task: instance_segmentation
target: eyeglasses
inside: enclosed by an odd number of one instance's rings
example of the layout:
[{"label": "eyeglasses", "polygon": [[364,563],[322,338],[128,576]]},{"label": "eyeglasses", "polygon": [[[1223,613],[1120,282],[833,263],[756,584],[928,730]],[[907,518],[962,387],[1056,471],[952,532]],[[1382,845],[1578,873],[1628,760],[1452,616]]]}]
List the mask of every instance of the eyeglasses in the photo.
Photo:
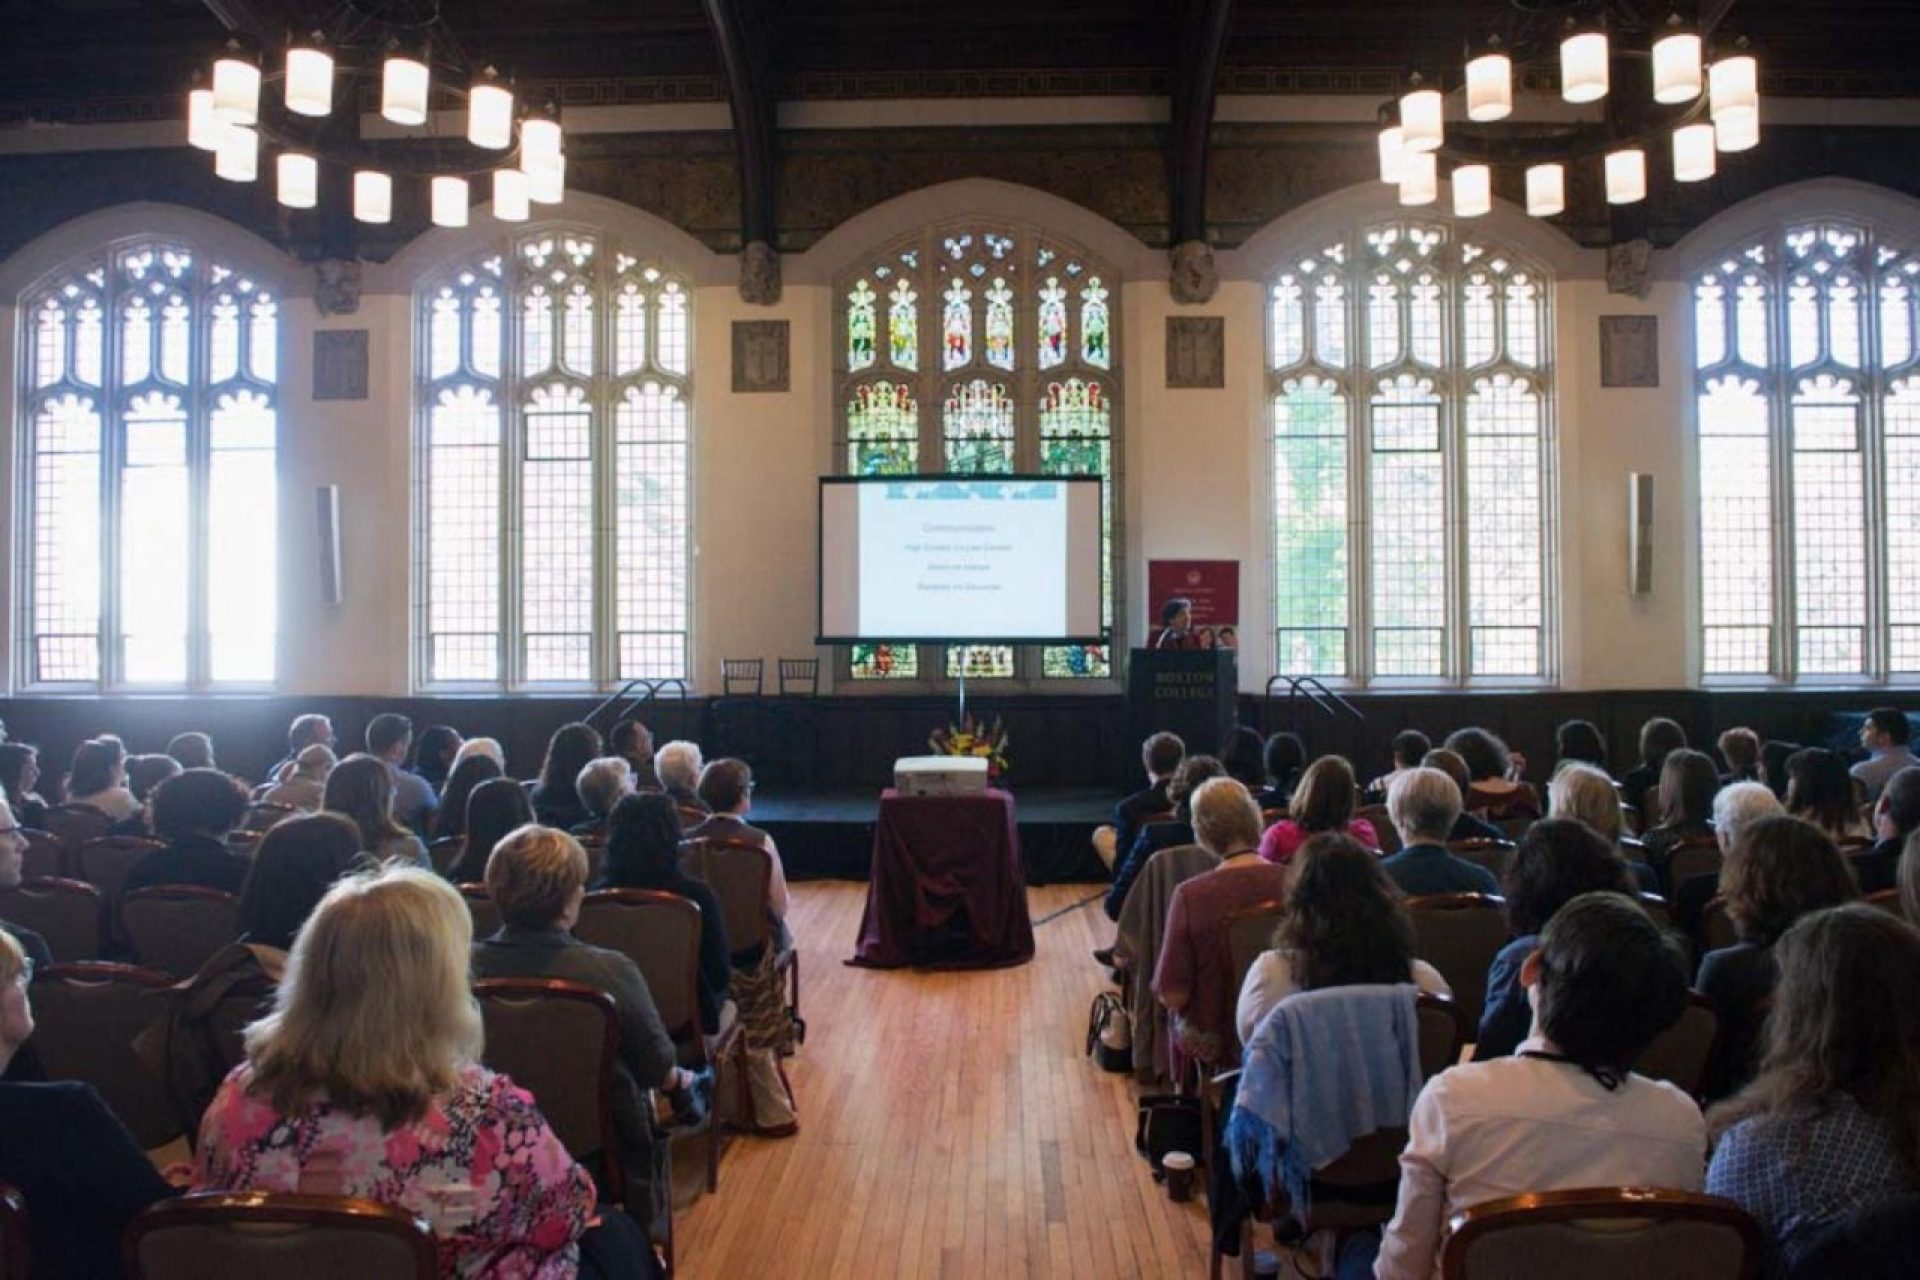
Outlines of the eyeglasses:
[{"label": "eyeglasses", "polygon": [[21,971],[14,978],[15,984],[24,990],[30,986],[34,975],[34,962],[30,957],[23,960]]}]

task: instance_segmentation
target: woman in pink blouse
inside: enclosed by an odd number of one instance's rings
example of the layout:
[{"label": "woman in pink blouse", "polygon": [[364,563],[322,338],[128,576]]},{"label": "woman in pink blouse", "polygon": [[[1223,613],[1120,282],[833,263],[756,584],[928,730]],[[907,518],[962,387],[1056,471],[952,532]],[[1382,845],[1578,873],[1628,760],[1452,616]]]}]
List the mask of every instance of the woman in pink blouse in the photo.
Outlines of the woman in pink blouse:
[{"label": "woman in pink blouse", "polygon": [[274,1011],[246,1031],[247,1060],[226,1079],[202,1122],[194,1190],[250,1190],[364,1197],[403,1208],[427,1220],[438,1241],[442,1277],[451,1280],[569,1280],[579,1271],[579,1240],[596,1210],[593,1177],[572,1159],[523,1089],[478,1065],[482,1022],[469,988],[470,916],[458,892],[432,872],[406,866],[344,879],[328,892],[294,942]]},{"label": "woman in pink blouse", "polygon": [[1343,832],[1371,850],[1380,848],[1377,833],[1368,820],[1354,817],[1357,793],[1356,778],[1351,764],[1341,756],[1324,756],[1315,760],[1302,776],[1289,805],[1289,815],[1266,830],[1260,842],[1259,856],[1270,863],[1285,864],[1309,837],[1325,832]]}]

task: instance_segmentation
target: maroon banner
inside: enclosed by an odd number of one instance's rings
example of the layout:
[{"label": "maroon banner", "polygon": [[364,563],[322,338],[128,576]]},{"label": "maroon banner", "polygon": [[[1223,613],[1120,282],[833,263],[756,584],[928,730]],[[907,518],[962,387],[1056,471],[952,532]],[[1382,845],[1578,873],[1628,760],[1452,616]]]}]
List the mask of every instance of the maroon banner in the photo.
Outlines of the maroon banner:
[{"label": "maroon banner", "polygon": [[1207,648],[1217,641],[1225,641],[1224,647],[1237,647],[1239,563],[1233,560],[1149,560],[1147,633],[1153,638],[1161,628],[1160,611],[1165,601],[1179,596],[1192,602],[1192,623],[1200,643]]}]

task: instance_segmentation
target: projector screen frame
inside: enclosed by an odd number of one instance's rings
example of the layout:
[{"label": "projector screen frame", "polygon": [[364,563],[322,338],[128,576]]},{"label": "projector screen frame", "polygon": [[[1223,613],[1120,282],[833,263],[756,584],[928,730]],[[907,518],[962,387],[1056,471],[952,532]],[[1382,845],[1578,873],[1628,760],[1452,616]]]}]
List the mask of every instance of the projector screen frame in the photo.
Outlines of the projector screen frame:
[{"label": "projector screen frame", "polygon": [[1111,629],[1091,636],[1036,637],[948,636],[924,635],[847,636],[824,634],[825,608],[825,505],[828,486],[957,481],[1046,482],[1098,486],[1100,509],[1105,511],[1107,477],[1091,475],[1059,475],[1023,472],[1014,473],[960,474],[943,472],[890,474],[869,476],[833,475],[818,477],[816,524],[816,644],[838,646],[882,642],[922,645],[1111,645]]}]

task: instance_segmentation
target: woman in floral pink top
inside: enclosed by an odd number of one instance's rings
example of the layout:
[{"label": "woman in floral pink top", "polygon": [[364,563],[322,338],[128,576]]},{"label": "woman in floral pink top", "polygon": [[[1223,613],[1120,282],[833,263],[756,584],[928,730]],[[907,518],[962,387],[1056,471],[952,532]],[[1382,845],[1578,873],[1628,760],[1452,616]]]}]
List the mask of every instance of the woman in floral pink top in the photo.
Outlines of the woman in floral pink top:
[{"label": "woman in floral pink top", "polygon": [[439,1242],[440,1274],[449,1280],[570,1280],[579,1270],[579,1241],[596,1209],[592,1176],[573,1161],[523,1089],[474,1063],[481,1046],[480,1018],[467,986],[471,920],[456,890],[430,871],[399,867],[344,880],[330,891],[295,941],[273,1013],[247,1031],[247,1060],[227,1078],[202,1122],[194,1190],[288,1192],[365,1197],[404,1208],[427,1220]]}]

